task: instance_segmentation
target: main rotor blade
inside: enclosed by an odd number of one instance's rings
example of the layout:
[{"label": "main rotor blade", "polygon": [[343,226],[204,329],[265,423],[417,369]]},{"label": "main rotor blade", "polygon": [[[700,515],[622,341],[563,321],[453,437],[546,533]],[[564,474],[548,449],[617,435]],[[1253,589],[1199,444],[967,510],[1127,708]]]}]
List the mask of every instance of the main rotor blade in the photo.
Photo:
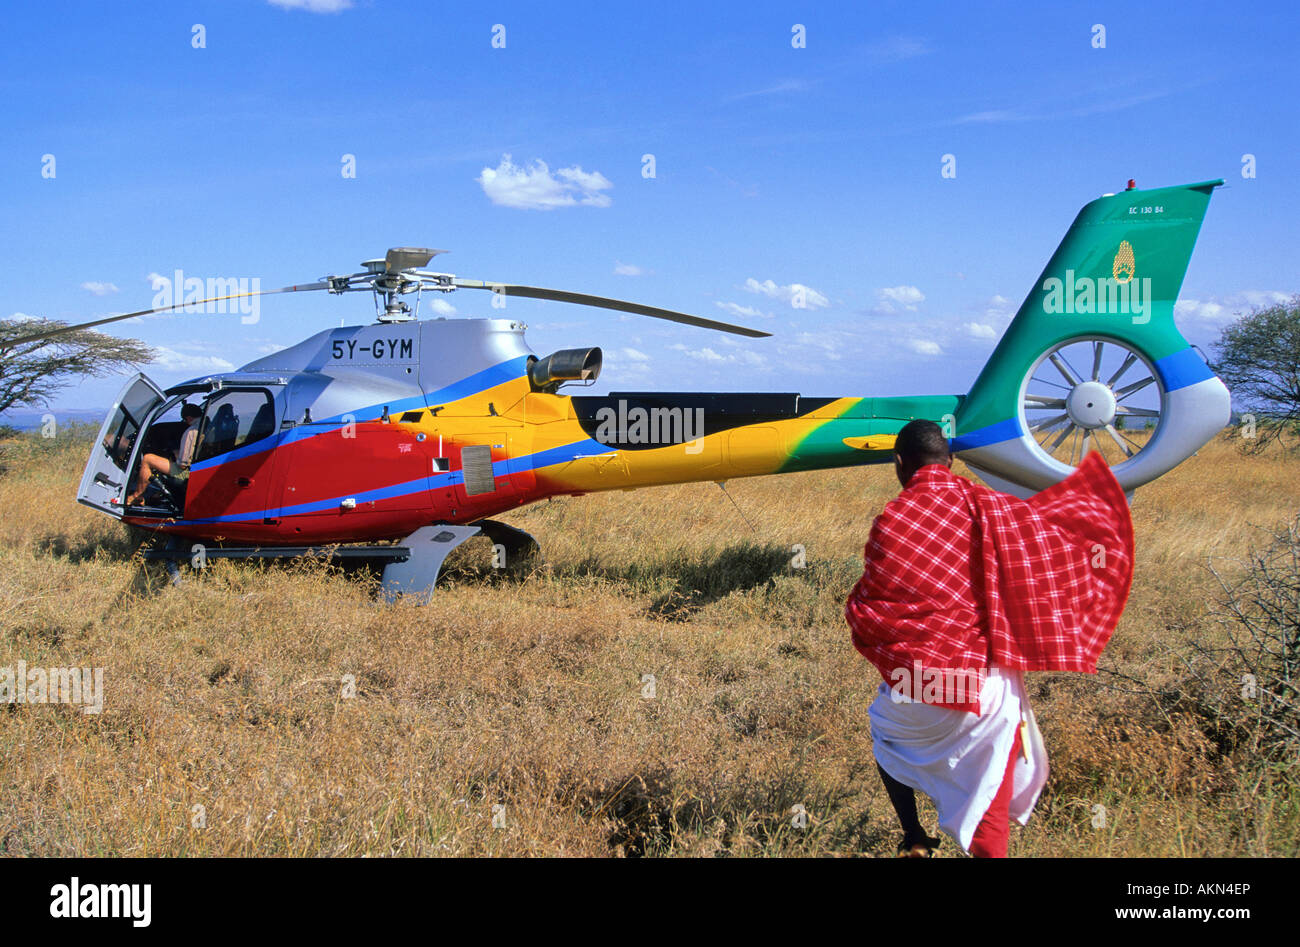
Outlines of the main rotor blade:
[{"label": "main rotor blade", "polygon": [[545,288],[454,278],[451,283],[459,288],[481,289],[494,291],[503,295],[559,301],[620,311],[657,318],[678,323],[756,338],[771,337],[770,333],[678,312],[605,297]]},{"label": "main rotor blade", "polygon": [[18,338],[3,340],[7,346],[48,339],[81,330],[108,324],[139,316],[164,312],[221,301],[275,294],[329,289],[328,281],[323,280],[315,283],[298,285],[269,290],[262,290],[207,298],[202,300],[182,302],[169,306],[149,309],[116,315]]}]

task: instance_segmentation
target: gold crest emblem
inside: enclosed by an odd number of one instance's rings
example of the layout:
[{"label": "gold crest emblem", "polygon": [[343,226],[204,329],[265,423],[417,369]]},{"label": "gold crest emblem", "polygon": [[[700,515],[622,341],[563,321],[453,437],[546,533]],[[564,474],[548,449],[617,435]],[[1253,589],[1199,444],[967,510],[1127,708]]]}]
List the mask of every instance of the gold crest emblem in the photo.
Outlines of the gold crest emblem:
[{"label": "gold crest emblem", "polygon": [[1122,240],[1112,264],[1112,273],[1117,282],[1126,283],[1132,280],[1135,274],[1136,266],[1132,245],[1126,240]]}]

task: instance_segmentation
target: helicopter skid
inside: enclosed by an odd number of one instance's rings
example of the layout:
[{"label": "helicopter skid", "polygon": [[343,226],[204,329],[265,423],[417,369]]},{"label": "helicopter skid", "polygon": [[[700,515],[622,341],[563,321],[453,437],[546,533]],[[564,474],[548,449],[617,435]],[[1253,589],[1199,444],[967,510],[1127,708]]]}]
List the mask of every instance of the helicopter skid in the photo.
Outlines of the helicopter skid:
[{"label": "helicopter skid", "polygon": [[386,601],[392,602],[402,595],[420,596],[426,604],[431,597],[443,563],[453,550],[474,536],[483,535],[493,542],[495,569],[529,561],[540,553],[540,546],[529,533],[497,521],[483,520],[471,526],[437,524],[421,527],[396,545],[246,546],[209,546],[202,543],[189,543],[173,535],[163,546],[143,551],[144,560],[163,562],[173,583],[180,584],[180,564],[186,562],[198,569],[205,567],[208,559],[260,559],[321,558],[383,562],[382,593]]}]

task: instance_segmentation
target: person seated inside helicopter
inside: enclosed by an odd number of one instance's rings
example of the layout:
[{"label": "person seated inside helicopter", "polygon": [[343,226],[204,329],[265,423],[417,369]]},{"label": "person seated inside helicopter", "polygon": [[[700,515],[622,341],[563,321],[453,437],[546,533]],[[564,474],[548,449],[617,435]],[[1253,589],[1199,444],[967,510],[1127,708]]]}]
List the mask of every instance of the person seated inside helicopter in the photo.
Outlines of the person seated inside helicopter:
[{"label": "person seated inside helicopter", "polygon": [[180,438],[174,461],[157,453],[146,453],[141,460],[136,488],[133,494],[126,501],[127,506],[136,505],[142,498],[154,473],[166,475],[179,480],[184,480],[188,477],[190,465],[193,459],[197,442],[199,423],[202,417],[202,409],[196,405],[187,403],[181,406],[181,418],[187,425]]}]

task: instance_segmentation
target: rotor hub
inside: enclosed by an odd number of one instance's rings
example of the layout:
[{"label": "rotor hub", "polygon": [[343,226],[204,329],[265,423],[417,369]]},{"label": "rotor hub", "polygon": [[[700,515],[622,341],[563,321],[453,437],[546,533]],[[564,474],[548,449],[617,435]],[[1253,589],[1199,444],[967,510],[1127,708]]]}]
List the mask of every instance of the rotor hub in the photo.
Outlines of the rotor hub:
[{"label": "rotor hub", "polygon": [[1114,392],[1104,382],[1092,380],[1081,382],[1072,389],[1066,400],[1066,410],[1071,420],[1077,425],[1085,429],[1094,430],[1105,427],[1113,422],[1117,412],[1117,404]]}]

